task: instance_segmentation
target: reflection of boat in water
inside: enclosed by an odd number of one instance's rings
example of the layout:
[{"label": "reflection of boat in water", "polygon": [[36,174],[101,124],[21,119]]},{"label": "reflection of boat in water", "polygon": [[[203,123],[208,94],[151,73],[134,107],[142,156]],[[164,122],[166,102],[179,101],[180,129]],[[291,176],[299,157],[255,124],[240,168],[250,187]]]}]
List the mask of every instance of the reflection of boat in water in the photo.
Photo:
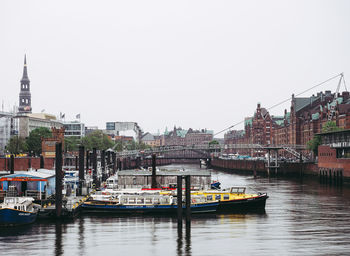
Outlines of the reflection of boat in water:
[{"label": "reflection of boat in water", "polygon": [[[82,206],[83,211],[88,212],[108,212],[118,214],[133,214],[176,215],[177,211],[177,198],[170,195],[163,195],[155,193],[141,193],[139,194],[121,194],[100,200],[96,198],[86,202]],[[218,206],[218,201],[214,200],[208,200],[204,195],[198,195],[196,196],[192,196],[191,201],[191,213],[204,213],[215,212]]]},{"label": "reflection of boat in water", "polygon": [[245,193],[246,189],[245,187],[232,187],[226,190],[215,190],[193,191],[190,193],[193,195],[203,195],[209,200],[219,200],[219,205],[216,211],[220,213],[223,212],[260,212],[265,210],[266,201],[268,197],[266,193],[249,194]]},{"label": "reflection of boat in water", "polygon": [[33,203],[34,199],[30,197],[6,197],[3,203],[0,204],[0,225],[9,226],[28,224],[32,223],[36,220],[39,208],[36,208]]}]

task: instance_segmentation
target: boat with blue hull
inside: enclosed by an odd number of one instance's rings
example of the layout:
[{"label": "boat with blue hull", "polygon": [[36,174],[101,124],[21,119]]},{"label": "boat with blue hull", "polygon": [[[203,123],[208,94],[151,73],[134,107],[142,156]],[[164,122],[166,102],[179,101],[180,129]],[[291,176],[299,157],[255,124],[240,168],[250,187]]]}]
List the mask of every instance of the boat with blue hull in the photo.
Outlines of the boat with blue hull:
[{"label": "boat with blue hull", "polygon": [[[118,197],[105,200],[92,199],[84,203],[82,207],[83,212],[98,212],[103,213],[126,214],[136,214],[159,215],[177,215],[177,202],[175,197],[164,195],[119,195]],[[219,202],[214,200],[208,200],[202,196],[196,196],[191,199],[191,213],[211,213],[216,211],[219,204]],[[183,210],[185,210],[185,206],[183,206]]]},{"label": "boat with blue hull", "polygon": [[33,203],[34,199],[29,197],[6,197],[3,203],[0,204],[0,226],[13,226],[29,224],[34,223],[37,217],[39,208],[35,207]]}]

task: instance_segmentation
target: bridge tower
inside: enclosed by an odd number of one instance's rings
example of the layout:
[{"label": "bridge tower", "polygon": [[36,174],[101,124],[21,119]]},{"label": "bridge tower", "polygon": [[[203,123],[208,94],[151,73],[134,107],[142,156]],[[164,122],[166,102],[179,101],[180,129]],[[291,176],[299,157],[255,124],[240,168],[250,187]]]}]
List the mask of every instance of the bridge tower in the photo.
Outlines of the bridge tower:
[{"label": "bridge tower", "polygon": [[26,55],[25,55],[24,59],[24,63],[23,74],[22,78],[20,82],[21,86],[20,88],[19,99],[19,106],[18,113],[32,113],[31,102],[30,83],[27,72]]}]

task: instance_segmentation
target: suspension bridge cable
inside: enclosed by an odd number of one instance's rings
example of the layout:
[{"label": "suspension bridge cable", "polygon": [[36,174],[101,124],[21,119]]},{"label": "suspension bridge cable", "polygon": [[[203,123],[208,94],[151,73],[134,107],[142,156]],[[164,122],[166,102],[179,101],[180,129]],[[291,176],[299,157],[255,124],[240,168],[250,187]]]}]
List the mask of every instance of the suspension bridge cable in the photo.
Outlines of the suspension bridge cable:
[{"label": "suspension bridge cable", "polygon": [[[296,96],[298,96],[307,92],[328,82],[340,76],[342,76],[342,73],[340,73],[324,81],[309,88],[308,89],[301,92],[295,95]],[[214,134],[214,136],[215,136],[222,133],[223,132],[228,130],[244,122],[244,120],[230,126],[230,127],[224,129]],[[268,110],[272,109],[292,99],[292,97],[289,97],[289,98],[282,101],[266,109]],[[343,76],[343,79],[345,88],[346,90],[345,80]]]}]

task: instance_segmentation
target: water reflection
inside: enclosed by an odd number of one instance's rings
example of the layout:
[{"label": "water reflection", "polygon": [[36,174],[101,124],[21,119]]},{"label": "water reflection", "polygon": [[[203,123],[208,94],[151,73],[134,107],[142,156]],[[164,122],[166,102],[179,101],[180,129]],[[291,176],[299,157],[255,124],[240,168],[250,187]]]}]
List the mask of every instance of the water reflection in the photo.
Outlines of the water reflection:
[{"label": "water reflection", "polygon": [[54,246],[55,251],[55,255],[58,256],[63,255],[62,237],[62,223],[58,222],[56,222],[55,225],[55,236],[56,234],[55,241],[55,248]]},{"label": "water reflection", "polygon": [[177,235],[178,233],[177,242],[177,255],[181,256],[184,255],[192,255],[191,248],[191,220],[186,219],[185,222],[185,243],[184,245],[183,238],[183,220],[178,220],[177,223]]}]

